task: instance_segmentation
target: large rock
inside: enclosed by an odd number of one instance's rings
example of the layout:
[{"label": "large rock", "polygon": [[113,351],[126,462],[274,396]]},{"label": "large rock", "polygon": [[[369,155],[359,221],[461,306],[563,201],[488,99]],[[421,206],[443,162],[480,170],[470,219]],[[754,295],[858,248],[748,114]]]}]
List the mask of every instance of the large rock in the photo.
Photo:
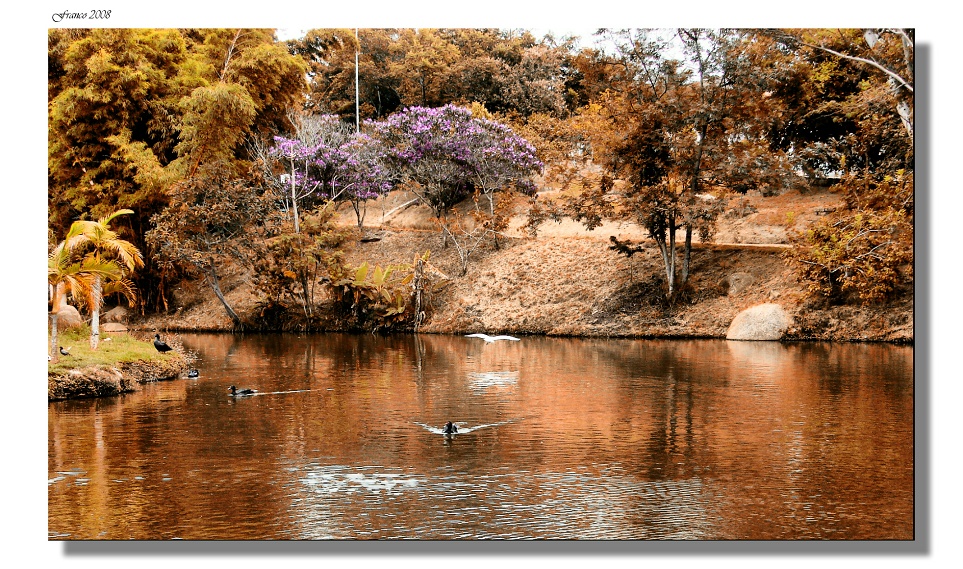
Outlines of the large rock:
[{"label": "large rock", "polygon": [[83,325],[85,321],[76,308],[70,305],[65,304],[60,307],[57,324],[58,330],[64,330],[79,327]]},{"label": "large rock", "polygon": [[791,326],[792,320],[788,313],[778,304],[766,303],[752,307],[741,312],[734,318],[727,332],[726,339],[733,340],[771,341],[781,339],[787,329]]},{"label": "large rock", "polygon": [[754,281],[754,277],[748,273],[733,273],[728,278],[728,293],[731,297],[739,294],[751,285]]},{"label": "large rock", "polygon": [[122,306],[117,306],[102,314],[101,321],[105,322],[126,323],[128,318],[128,310]]}]

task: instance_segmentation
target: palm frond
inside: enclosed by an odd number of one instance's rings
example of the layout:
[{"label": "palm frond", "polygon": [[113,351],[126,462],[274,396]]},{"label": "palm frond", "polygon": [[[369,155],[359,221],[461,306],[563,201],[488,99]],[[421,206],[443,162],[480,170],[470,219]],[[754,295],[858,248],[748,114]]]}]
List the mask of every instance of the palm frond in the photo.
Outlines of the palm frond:
[{"label": "palm frond", "polygon": [[108,296],[112,294],[120,294],[124,296],[128,302],[130,306],[134,306],[137,301],[137,290],[132,280],[126,279],[122,279],[115,281],[109,281],[103,285],[102,296]]},{"label": "palm frond", "polygon": [[105,260],[87,257],[78,261],[72,259],[67,247],[58,246],[48,258],[48,283],[53,285],[78,279],[84,279],[98,277],[111,281],[122,279],[124,275],[121,266],[111,260]]},{"label": "palm frond", "polygon": [[129,272],[144,265],[141,252],[131,243],[120,238],[118,234],[109,228],[108,223],[117,216],[134,213],[131,209],[120,210],[102,218],[98,221],[80,220],[76,221],[71,225],[65,240],[66,248],[73,252],[89,247],[93,249],[88,255],[97,257],[104,256],[117,259]]},{"label": "palm frond", "polygon": [[101,218],[98,222],[101,225],[106,227],[115,218],[121,215],[127,215],[136,213],[130,209],[121,209]]}]

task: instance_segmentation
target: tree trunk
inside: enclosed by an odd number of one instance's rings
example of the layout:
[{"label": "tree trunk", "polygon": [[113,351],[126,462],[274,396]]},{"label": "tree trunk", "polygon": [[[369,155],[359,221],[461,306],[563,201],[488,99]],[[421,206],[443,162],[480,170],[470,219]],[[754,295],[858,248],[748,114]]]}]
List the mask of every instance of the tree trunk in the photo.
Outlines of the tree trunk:
[{"label": "tree trunk", "polygon": [[295,175],[295,166],[294,159],[292,156],[291,160],[292,164],[291,179],[291,188],[292,208],[295,232],[296,234],[300,233],[299,220],[296,199],[297,201]]},{"label": "tree trunk", "polygon": [[102,302],[102,281],[100,277],[96,277],[94,282],[93,291],[93,304],[91,308],[91,327],[90,346],[91,350],[96,350],[99,344],[100,307]]},{"label": "tree trunk", "polygon": [[212,266],[207,273],[207,280],[215,294],[222,304],[234,324],[235,329],[239,330],[243,330],[243,323],[239,317],[226,300],[220,288],[218,278],[215,270]]},{"label": "tree trunk", "polygon": [[693,229],[691,224],[687,224],[686,227],[684,253],[682,273],[679,284],[682,287],[687,281],[689,274],[692,245],[692,239]]},{"label": "tree trunk", "polygon": [[[486,192],[487,197],[489,202],[491,219],[493,228],[495,227],[495,216],[494,203],[493,192]],[[500,247],[498,239],[498,233],[493,229],[493,239],[494,245],[496,250],[500,250]]]},{"label": "tree trunk", "polygon": [[424,260],[419,258],[415,266],[413,283],[415,307],[414,316],[414,332],[417,333],[424,318],[424,314],[422,308],[422,296],[424,272]]},{"label": "tree trunk", "polygon": [[366,215],[366,205],[362,205],[361,200],[352,200],[352,205],[355,212],[359,229],[363,231],[363,225],[364,219]]},{"label": "tree trunk", "polygon": [[59,284],[53,287],[53,293],[51,302],[50,321],[51,330],[50,337],[50,343],[49,354],[52,362],[56,364],[59,360],[58,339],[58,319],[60,308],[61,300],[63,293],[63,285]]},{"label": "tree trunk", "polygon": [[313,299],[311,294],[307,276],[306,274],[302,274],[299,285],[301,285],[302,291],[301,297],[303,308],[307,321],[307,325],[310,326],[313,315]]},{"label": "tree trunk", "polygon": [[57,363],[59,359],[59,351],[57,346],[58,340],[58,321],[59,311],[52,311],[50,314],[50,322],[51,330],[49,354],[52,362]]},{"label": "tree trunk", "polygon": [[666,269],[669,275],[668,282],[668,299],[670,303],[673,301],[675,289],[676,259],[676,232],[674,220],[674,216],[670,216],[668,229],[669,235],[669,267]]},{"label": "tree trunk", "polygon": [[443,249],[448,249],[448,235],[450,231],[448,230],[446,221],[448,220],[443,216],[442,210],[436,209],[434,211],[437,219],[442,228],[442,240]]}]

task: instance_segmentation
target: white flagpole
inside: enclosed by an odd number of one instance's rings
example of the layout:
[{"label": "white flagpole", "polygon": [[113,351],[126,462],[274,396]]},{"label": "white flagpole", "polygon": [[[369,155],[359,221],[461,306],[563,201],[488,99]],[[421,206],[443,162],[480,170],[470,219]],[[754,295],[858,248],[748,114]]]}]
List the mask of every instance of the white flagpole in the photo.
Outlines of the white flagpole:
[{"label": "white flagpole", "polygon": [[359,56],[360,46],[358,38],[358,28],[356,28],[356,44],[357,44],[355,57],[356,77],[355,75],[356,99],[356,132],[360,132],[360,121],[359,98],[359,73],[358,69],[359,65]]}]

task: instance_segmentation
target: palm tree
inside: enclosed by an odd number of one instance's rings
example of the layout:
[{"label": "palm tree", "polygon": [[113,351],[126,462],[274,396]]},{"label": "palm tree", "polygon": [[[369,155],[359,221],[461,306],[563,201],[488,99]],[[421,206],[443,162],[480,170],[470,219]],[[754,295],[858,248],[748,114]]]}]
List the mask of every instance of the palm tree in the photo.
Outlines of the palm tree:
[{"label": "palm tree", "polygon": [[[119,238],[118,234],[109,228],[109,224],[115,217],[135,213],[129,209],[121,209],[96,221],[81,220],[73,223],[67,235],[66,242],[70,250],[89,249],[86,258],[98,263],[113,261],[126,273],[143,266],[143,259],[139,250],[132,243]],[[135,299],[133,282],[123,278],[113,279],[105,284],[100,276],[94,274],[91,296],[91,329],[90,346],[92,350],[96,350],[99,342],[99,332],[100,310],[104,294],[121,293],[131,302]]]},{"label": "palm tree", "polygon": [[54,363],[58,360],[58,317],[63,297],[68,294],[89,304],[93,303],[94,280],[104,278],[114,281],[122,279],[123,271],[114,261],[100,261],[90,258],[85,258],[79,261],[72,260],[70,251],[65,242],[61,242],[48,257],[48,284],[50,288],[51,311],[50,309],[51,331],[49,355]]}]

